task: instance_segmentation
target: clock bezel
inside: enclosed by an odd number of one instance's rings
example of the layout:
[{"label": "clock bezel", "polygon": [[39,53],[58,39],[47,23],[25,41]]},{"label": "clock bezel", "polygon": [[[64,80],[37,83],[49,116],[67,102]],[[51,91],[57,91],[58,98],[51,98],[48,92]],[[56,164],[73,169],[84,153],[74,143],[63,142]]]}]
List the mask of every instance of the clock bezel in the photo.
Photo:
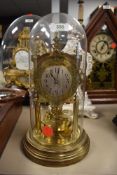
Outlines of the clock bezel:
[{"label": "clock bezel", "polygon": [[[44,54],[43,56],[39,56],[37,59],[37,69],[34,70],[34,80],[35,88],[36,88],[38,93],[44,98],[51,103],[55,105],[61,104],[62,103],[68,99],[68,98],[72,97],[75,92],[76,92],[80,78],[78,74],[78,71],[76,65],[76,61],[74,57],[66,53],[57,53],[56,51],[52,53]],[[45,92],[42,86],[41,82],[41,78],[43,73],[45,69],[49,67],[50,66],[65,66],[70,73],[72,78],[71,88],[67,92],[62,95],[55,98],[51,95],[50,94]],[[39,78],[36,78],[37,77]]]},{"label": "clock bezel", "polygon": [[[98,62],[103,63],[107,61],[111,58],[112,58],[113,54],[115,53],[115,49],[113,48],[111,48],[110,41],[113,42],[114,42],[111,36],[108,34],[101,32],[103,33],[98,33],[98,34],[94,36],[90,42],[89,46],[89,50],[94,59],[96,59]],[[104,42],[104,43],[106,42],[107,47],[106,51],[101,53],[99,50],[98,45],[100,42]],[[94,53],[92,47],[93,47],[95,46],[96,53]],[[107,55],[107,54],[110,49],[111,49],[111,54]],[[103,36],[103,38],[103,40],[99,38],[102,38]],[[106,39],[104,39],[104,38],[108,38]],[[95,45],[92,44],[94,43]]]}]

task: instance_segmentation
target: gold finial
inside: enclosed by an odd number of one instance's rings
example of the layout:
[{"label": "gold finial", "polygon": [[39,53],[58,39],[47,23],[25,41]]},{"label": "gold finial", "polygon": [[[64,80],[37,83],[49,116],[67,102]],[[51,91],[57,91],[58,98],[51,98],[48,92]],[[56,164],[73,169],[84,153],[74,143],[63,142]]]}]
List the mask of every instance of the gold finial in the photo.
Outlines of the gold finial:
[{"label": "gold finial", "polygon": [[58,37],[56,33],[55,36],[53,40],[54,44],[53,42],[52,48],[56,51],[60,51],[61,49],[60,39]]},{"label": "gold finial", "polygon": [[30,28],[28,27],[24,27],[23,29],[19,34],[18,38],[19,44],[18,42],[19,46],[20,47],[25,47],[29,48],[29,44],[30,34]]},{"label": "gold finial", "polygon": [[80,0],[78,1],[79,7],[78,20],[82,25],[83,23],[83,19],[84,9],[83,5],[84,1],[82,0]]}]

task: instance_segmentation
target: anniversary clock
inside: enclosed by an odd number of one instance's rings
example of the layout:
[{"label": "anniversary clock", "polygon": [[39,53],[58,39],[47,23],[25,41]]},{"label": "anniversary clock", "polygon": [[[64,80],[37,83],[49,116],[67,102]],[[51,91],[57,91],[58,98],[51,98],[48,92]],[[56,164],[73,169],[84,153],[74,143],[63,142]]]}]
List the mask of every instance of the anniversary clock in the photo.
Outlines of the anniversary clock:
[{"label": "anniversary clock", "polygon": [[40,17],[36,15],[30,15],[25,15],[20,17],[14,21],[12,23],[8,28],[3,38],[1,46],[2,46],[2,51],[3,57],[2,64],[4,76],[6,81],[7,87],[16,86],[18,87],[27,89],[29,86],[29,46],[30,32],[34,24],[38,21]]},{"label": "anniversary clock", "polygon": [[[31,60],[29,60],[33,62],[33,68],[30,68],[31,73],[30,76],[30,90],[29,88],[31,103],[30,107],[31,117],[31,127],[28,131],[25,138],[23,140],[23,149],[25,154],[33,161],[42,164],[46,166],[63,166],[75,163],[84,158],[88,152],[90,143],[89,138],[85,131],[82,127],[83,105],[84,96],[85,72],[85,59],[86,51],[84,51],[83,57],[80,53],[81,47],[86,48],[86,36],[84,31],[81,25],[74,19],[70,16],[66,14],[62,13],[54,13],[46,16],[40,19],[33,28],[31,32]],[[71,53],[67,53],[65,48],[68,43],[74,41],[76,41],[72,49],[75,51]],[[48,103],[48,105],[41,103],[40,98],[44,98]],[[73,99],[71,104],[66,104],[66,101],[71,98]],[[38,45],[40,45],[40,49],[39,49]]]},{"label": "anniversary clock", "polygon": [[88,40],[88,50],[91,54],[94,62],[92,72],[90,75],[87,80],[87,88],[89,95],[94,103],[116,103],[117,101],[117,67],[116,69],[117,61],[117,29],[116,31],[117,25],[117,21],[115,16],[110,7],[106,2],[102,7],[98,8],[92,16],[86,28],[86,32]]}]

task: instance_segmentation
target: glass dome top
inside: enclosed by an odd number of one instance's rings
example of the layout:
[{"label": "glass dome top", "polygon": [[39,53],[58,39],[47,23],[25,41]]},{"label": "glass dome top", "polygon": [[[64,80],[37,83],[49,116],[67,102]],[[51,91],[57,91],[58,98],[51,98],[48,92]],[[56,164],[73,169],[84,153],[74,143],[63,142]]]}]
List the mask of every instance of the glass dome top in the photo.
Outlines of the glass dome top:
[{"label": "glass dome top", "polygon": [[59,39],[59,44],[61,51],[66,52],[70,54],[75,54],[76,46],[79,42],[80,43],[79,45],[80,51],[82,46],[85,51],[86,49],[86,37],[85,32],[83,28],[79,22],[74,18],[71,16],[64,13],[53,13],[48,15],[47,15],[40,19],[34,26],[31,32],[31,43],[32,53],[35,49],[35,41],[37,41],[40,37],[40,40],[44,41],[44,47],[48,50],[53,47],[51,47],[54,42],[54,40],[57,36]]},{"label": "glass dome top", "polygon": [[27,87],[29,83],[28,77],[29,63],[29,48],[30,32],[35,23],[40,19],[40,17],[36,15],[30,15],[32,14],[28,15],[24,15],[18,18],[14,21],[11,24],[6,31],[3,38],[1,45],[2,59],[2,63],[1,63],[4,76],[8,86],[17,85],[15,86],[22,87]]},{"label": "glass dome top", "polygon": [[[34,80],[37,84],[36,86],[39,86],[39,90],[42,89],[42,93],[40,90],[40,93],[44,98],[46,93],[47,98],[53,103],[61,103],[61,101],[66,99],[72,96],[75,92],[78,86],[85,82],[84,81],[85,74],[86,68],[86,43],[87,45],[86,35],[84,30],[80,23],[75,19],[69,15],[62,13],[53,13],[48,15],[47,15],[40,19],[34,26],[31,31],[30,38],[31,38],[30,43],[31,52],[32,56],[32,60],[34,64],[34,68],[39,70],[44,69],[46,73],[41,77],[40,78],[42,82],[40,83]],[[50,93],[48,90],[48,84],[47,87],[44,92],[43,83],[44,85],[43,80],[46,75],[47,74],[51,75],[50,74],[51,69],[55,69],[52,67],[54,67],[52,64],[56,65],[55,68],[56,69],[58,69],[58,64],[60,64],[64,67],[59,69],[64,69],[64,76],[68,75],[67,70],[65,72],[65,68],[72,69],[70,70],[71,74],[71,79],[69,75],[69,82],[71,82],[71,85],[69,84],[68,92],[62,94],[65,94],[63,95],[59,95],[63,93],[62,92],[66,91],[65,86],[66,82],[65,81],[66,77],[63,77],[61,73],[60,72],[60,76],[61,92],[57,85],[56,86],[56,87],[53,91],[50,97]],[[51,65],[50,68],[41,68],[43,60],[48,63],[45,63],[46,67],[50,67],[48,66]],[[51,78],[48,81],[50,89],[52,85]],[[77,68],[72,68],[72,65],[75,65],[76,63]],[[40,76],[40,72],[38,70],[37,72],[38,76]],[[46,61],[49,57],[51,61]],[[63,59],[65,61],[59,61]],[[58,92],[58,96],[56,93],[54,92]],[[58,76],[57,74],[54,78]],[[68,66],[69,64],[70,62],[70,66]],[[58,88],[59,90],[54,90],[57,89]],[[33,84],[32,81],[31,84]],[[69,87],[72,86],[72,88]],[[52,94],[55,93],[55,95]]]},{"label": "glass dome top", "polygon": [[51,13],[41,18],[34,26],[31,31],[30,36],[31,40],[30,41],[31,57],[30,61],[34,62],[33,63],[33,69],[31,69],[31,81],[30,83],[31,91],[35,90],[36,95],[33,95],[40,99],[44,99],[52,106],[58,106],[62,105],[67,101],[71,100],[73,103],[73,96],[77,94],[79,103],[81,103],[80,109],[82,109],[84,97],[84,91],[86,71],[86,51],[87,41],[85,31],[81,25],[76,19],[69,15],[64,13]]},{"label": "glass dome top", "polygon": [[5,33],[2,41],[1,44],[3,63],[3,68],[4,66],[4,62],[10,63],[9,62],[9,60],[12,59],[12,55],[13,49],[18,45],[16,44],[21,44],[19,43],[18,42],[18,38],[21,32],[24,30],[25,33],[26,31],[28,35],[34,25],[40,18],[39,16],[31,14],[28,15],[24,15],[18,18],[12,22],[8,28]]}]

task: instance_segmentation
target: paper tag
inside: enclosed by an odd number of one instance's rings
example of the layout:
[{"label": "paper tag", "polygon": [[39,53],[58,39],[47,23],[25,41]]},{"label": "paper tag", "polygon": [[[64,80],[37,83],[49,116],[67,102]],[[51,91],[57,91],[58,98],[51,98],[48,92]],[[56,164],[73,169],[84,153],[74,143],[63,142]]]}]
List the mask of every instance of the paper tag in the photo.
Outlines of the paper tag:
[{"label": "paper tag", "polygon": [[69,24],[67,23],[51,23],[49,26],[52,32],[61,31],[67,31],[72,30],[73,27]]},{"label": "paper tag", "polygon": [[33,23],[33,19],[25,19],[25,22],[28,23]]},{"label": "paper tag", "polygon": [[103,9],[111,9],[110,5],[103,5]]}]

